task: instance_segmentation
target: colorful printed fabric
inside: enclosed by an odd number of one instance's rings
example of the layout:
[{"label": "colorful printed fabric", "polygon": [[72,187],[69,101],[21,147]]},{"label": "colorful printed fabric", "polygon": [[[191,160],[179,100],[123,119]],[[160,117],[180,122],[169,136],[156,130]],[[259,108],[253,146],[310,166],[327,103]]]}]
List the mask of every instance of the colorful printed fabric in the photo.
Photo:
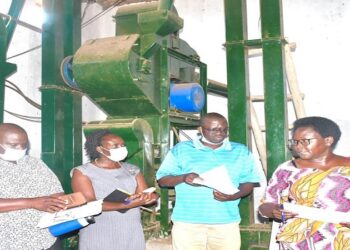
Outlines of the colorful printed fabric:
[{"label": "colorful printed fabric", "polygon": [[[350,212],[350,167],[339,166],[331,168],[325,171],[312,168],[297,168],[291,160],[282,164],[278,167],[269,181],[263,202],[270,202],[274,203],[289,202],[310,207],[346,212]],[[350,250],[350,229],[339,224],[327,223],[312,220],[297,218],[287,219],[286,224],[281,224],[280,231],[277,235],[276,239],[280,245],[280,249],[305,250]]]}]

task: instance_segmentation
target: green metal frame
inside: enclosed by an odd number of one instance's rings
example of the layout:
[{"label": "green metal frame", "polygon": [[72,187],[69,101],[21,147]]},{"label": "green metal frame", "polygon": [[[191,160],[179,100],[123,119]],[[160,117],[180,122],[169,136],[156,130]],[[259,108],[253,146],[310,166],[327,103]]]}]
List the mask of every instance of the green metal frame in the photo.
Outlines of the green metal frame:
[{"label": "green metal frame", "polygon": [[[249,131],[249,105],[247,99],[250,96],[249,91],[247,60],[247,50],[251,47],[262,47],[263,51],[263,70],[264,74],[265,108],[266,139],[267,151],[268,176],[269,178],[277,166],[287,158],[286,146],[287,124],[286,97],[285,85],[283,51],[284,42],[282,27],[282,9],[280,0],[260,0],[262,29],[262,39],[247,40],[246,23],[247,14],[245,0],[225,0],[226,41],[227,67],[228,109],[230,129],[230,139],[249,145],[250,144]],[[242,219],[241,226],[243,249],[268,249],[269,233],[266,233],[266,225],[256,226],[255,233],[251,229],[253,223],[253,212],[252,201],[246,198],[241,201],[240,208]],[[218,93],[222,93],[222,89],[210,85],[210,90],[218,91]]]},{"label": "green metal frame", "polygon": [[72,167],[81,164],[82,157],[81,132],[81,93],[73,90],[65,86],[61,78],[60,71],[60,64],[64,57],[73,54],[76,49],[80,46],[80,9],[81,1],[65,1],[43,0],[43,6],[48,18],[43,25],[42,44],[42,80],[43,84],[41,88],[42,94],[42,158],[48,165],[58,176],[67,192],[71,191],[69,172]]},{"label": "green metal frame", "polygon": [[[157,170],[164,159],[169,149],[170,144],[169,137],[170,126],[169,115],[169,109],[168,98],[170,89],[169,82],[169,71],[168,48],[167,50],[168,45],[167,41],[163,41],[161,50],[159,56],[159,61],[158,59],[160,69],[161,89],[161,110],[162,114],[159,118],[158,142],[160,146],[159,149],[160,150],[159,161],[154,165]],[[160,217],[161,229],[163,234],[166,234],[169,230],[169,219],[168,201],[169,201],[167,189],[160,189],[161,204]]]},{"label": "green metal frame", "polygon": [[282,13],[282,4],[281,0],[263,0],[260,5],[261,9],[262,35],[263,60],[265,103],[266,144],[267,156],[267,177],[270,178],[273,172],[279,164],[286,160],[287,156],[287,150],[286,146],[288,131],[286,95],[286,88],[284,70],[284,47],[285,41],[283,32]]},{"label": "green metal frame", "polygon": [[[249,97],[248,71],[247,60],[247,51],[244,42],[246,38],[246,10],[245,1],[237,0],[224,0],[225,5],[226,37],[227,71],[228,112],[229,130],[230,139],[247,145],[250,144],[249,131],[249,103],[246,98]],[[249,198],[243,198],[240,203],[240,209],[242,220],[240,225],[250,225],[253,219],[252,212],[253,208],[253,204],[249,202]]]},{"label": "green metal frame", "polygon": [[[115,16],[116,22],[116,36],[87,41],[74,55],[73,66],[73,74],[81,90],[85,93],[101,108],[108,114],[108,120],[101,123],[113,120],[112,128],[126,119],[137,119],[141,118],[148,122],[152,128],[154,137],[153,150],[155,156],[152,177],[150,173],[144,170],[143,174],[153,178],[151,185],[156,185],[155,178],[155,173],[170,147],[169,136],[172,127],[197,128],[199,119],[197,115],[196,120],[189,114],[185,114],[173,116],[173,112],[169,108],[169,91],[171,78],[177,78],[184,82],[193,82],[195,74],[186,74],[197,66],[200,71],[200,83],[206,94],[206,65],[202,63],[194,50],[185,42],[176,36],[176,32],[182,28],[183,21],[172,8],[172,1],[167,0],[159,2],[143,3],[119,7]],[[168,189],[161,189],[161,208],[159,217],[162,233],[168,233],[170,226],[168,204]],[[144,161],[130,157],[127,161],[132,161],[142,168]],[[115,134],[122,135],[124,131],[114,128]],[[206,113],[206,103],[202,113]],[[180,74],[181,69],[186,73]]]},{"label": "green metal frame", "polygon": [[[5,92],[5,80],[11,75],[17,71],[17,66],[14,64],[6,62],[7,51],[10,45],[16,26],[16,22],[9,20],[6,24],[4,19],[0,18],[0,77],[0,122],[2,123],[4,119],[4,114]],[[19,0],[17,1],[12,1],[10,7],[9,11],[9,15],[15,19],[19,17],[24,5],[24,0]]]},{"label": "green metal frame", "polygon": [[[42,85],[41,89],[42,93],[42,159],[55,173],[61,181],[66,193],[71,192],[70,177],[69,171],[74,167],[81,164],[82,160],[82,128],[81,93],[71,89],[64,84],[60,74],[60,65],[63,58],[74,53],[81,43],[81,28],[80,24],[81,8],[81,1],[77,0],[73,1],[69,0],[60,1],[50,0],[43,0],[43,8],[47,15],[47,19],[43,25],[42,42]],[[65,240],[64,248],[69,249],[73,243]]]},{"label": "green metal frame", "polygon": [[[161,119],[162,127],[163,129],[160,130],[161,142],[161,160],[158,165],[160,165],[160,163],[165,157],[170,147],[169,141],[170,127],[173,126],[177,128],[196,129],[199,125],[199,119],[191,119],[188,115],[180,116],[176,117],[171,115],[169,108],[168,98],[169,94],[169,85],[168,72],[164,72],[162,75],[167,79],[164,81],[163,102],[162,108],[163,114]],[[170,48],[163,47],[163,50],[161,58],[161,65],[165,63],[167,66],[168,57],[194,66],[199,67],[199,73],[200,77],[199,82],[202,87],[204,91],[206,97],[207,89],[207,66],[197,58],[193,58],[180,52]],[[165,188],[161,188],[161,204],[160,217],[161,229],[163,234],[167,234],[170,230],[169,207],[168,209],[169,195],[169,189]],[[206,114],[207,110],[207,101],[201,111],[201,115]]]},{"label": "green metal frame", "polygon": [[[9,16],[16,20],[20,15],[24,6],[25,2],[25,0],[13,0],[11,3],[11,5],[9,11]],[[15,21],[11,20],[10,19],[7,28],[7,46],[9,46],[11,41],[17,25]]]},{"label": "green metal frame", "polygon": [[[4,20],[0,18],[0,68],[5,70],[6,66],[6,58],[7,46],[6,41],[7,33],[5,24]],[[0,117],[0,121],[2,124],[4,117],[4,111],[5,91],[5,80],[7,76],[7,74],[2,70],[0,70]]]}]

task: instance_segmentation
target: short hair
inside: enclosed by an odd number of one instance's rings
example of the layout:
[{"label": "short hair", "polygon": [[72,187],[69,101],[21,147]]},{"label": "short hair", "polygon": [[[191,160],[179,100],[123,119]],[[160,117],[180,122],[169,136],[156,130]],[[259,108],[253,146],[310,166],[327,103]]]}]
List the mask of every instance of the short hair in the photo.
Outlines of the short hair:
[{"label": "short hair", "polygon": [[333,121],[327,118],[323,117],[315,116],[310,116],[312,117],[307,117],[301,118],[295,121],[293,125],[292,133],[293,135],[298,128],[306,127],[310,127],[320,134],[323,138],[328,137],[333,137],[334,143],[333,141],[332,148],[334,149],[338,142],[341,136],[341,131],[338,125]]},{"label": "short hair", "polygon": [[84,145],[84,148],[86,152],[86,155],[89,157],[90,161],[93,161],[100,156],[100,154],[96,149],[96,147],[101,146],[101,142],[104,136],[108,135],[113,134],[110,130],[106,129],[101,129],[103,130],[99,130],[95,131],[86,137],[86,141]]},{"label": "short hair", "polygon": [[25,134],[27,134],[26,130],[20,126],[16,124],[12,123],[0,123],[0,131],[7,130],[13,130],[24,133]]},{"label": "short hair", "polygon": [[208,113],[201,117],[200,122],[200,124],[201,128],[207,120],[212,119],[225,120],[227,123],[227,119],[224,116],[220,114],[215,112],[210,112],[212,113]]}]

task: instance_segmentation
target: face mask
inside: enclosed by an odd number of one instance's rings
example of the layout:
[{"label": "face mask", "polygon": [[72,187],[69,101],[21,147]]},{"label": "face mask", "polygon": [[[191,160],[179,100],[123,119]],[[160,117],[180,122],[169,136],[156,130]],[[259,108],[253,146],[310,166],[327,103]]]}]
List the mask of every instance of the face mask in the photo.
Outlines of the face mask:
[{"label": "face mask", "polygon": [[227,136],[222,142],[217,143],[209,141],[203,134],[201,128],[200,131],[202,138],[201,136],[201,141],[206,143],[208,144],[215,145],[219,145],[223,144],[224,141],[227,140]]},{"label": "face mask", "polygon": [[123,160],[127,157],[128,153],[127,149],[124,145],[124,147],[115,148],[111,149],[109,149],[110,155],[104,155],[107,157],[111,160],[115,162],[119,162]]},{"label": "face mask", "polygon": [[0,158],[7,161],[17,161],[25,156],[27,149],[23,149],[23,150],[20,149],[6,148],[2,145],[0,143],[0,146],[6,151],[2,154],[0,154]]},{"label": "face mask", "polygon": [[212,142],[207,139],[202,135],[201,141],[207,143],[207,144],[216,145],[221,145],[223,142],[216,143]]}]

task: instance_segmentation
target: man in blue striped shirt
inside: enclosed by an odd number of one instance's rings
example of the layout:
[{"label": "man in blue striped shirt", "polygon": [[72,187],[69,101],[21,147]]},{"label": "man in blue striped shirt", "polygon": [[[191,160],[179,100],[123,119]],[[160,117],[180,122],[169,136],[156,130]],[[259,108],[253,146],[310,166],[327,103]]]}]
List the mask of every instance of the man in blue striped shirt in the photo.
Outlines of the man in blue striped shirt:
[{"label": "man in blue striped shirt", "polygon": [[[161,187],[175,187],[176,199],[172,217],[173,226],[172,231],[173,250],[207,250],[211,249],[220,250],[239,250],[241,242],[239,229],[240,217],[238,205],[241,198],[250,194],[255,186],[260,180],[259,174],[252,155],[246,146],[228,140],[228,124],[226,118],[217,113],[209,113],[201,118],[199,130],[202,136],[192,141],[179,142],[168,153],[156,174],[158,182]],[[235,194],[225,194],[207,187],[195,184],[193,180],[201,174],[220,166],[225,166],[232,184],[240,190]]]}]

